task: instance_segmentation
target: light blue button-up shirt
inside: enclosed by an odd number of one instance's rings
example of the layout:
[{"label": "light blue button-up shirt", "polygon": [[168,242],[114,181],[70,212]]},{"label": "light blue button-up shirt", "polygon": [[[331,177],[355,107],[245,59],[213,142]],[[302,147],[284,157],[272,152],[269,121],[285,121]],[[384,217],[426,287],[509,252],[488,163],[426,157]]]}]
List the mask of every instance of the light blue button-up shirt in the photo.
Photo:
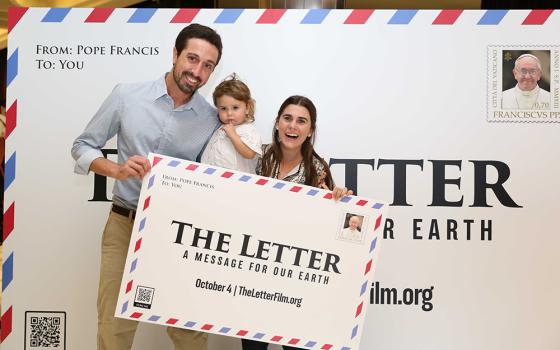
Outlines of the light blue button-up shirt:
[{"label": "light blue button-up shirt", "polygon": [[[87,174],[93,160],[103,156],[101,149],[109,139],[117,134],[118,163],[122,164],[130,157],[134,155],[147,156],[149,152],[195,161],[216,128],[220,125],[216,110],[200,94],[195,93],[188,103],[175,108],[172,98],[168,95],[164,77],[150,82],[117,85],[96,113],[83,132],[74,142],[71,153],[76,162],[74,171],[79,174]],[[116,180],[113,192],[113,200],[116,204],[136,210],[142,181],[134,178],[124,180]]]}]

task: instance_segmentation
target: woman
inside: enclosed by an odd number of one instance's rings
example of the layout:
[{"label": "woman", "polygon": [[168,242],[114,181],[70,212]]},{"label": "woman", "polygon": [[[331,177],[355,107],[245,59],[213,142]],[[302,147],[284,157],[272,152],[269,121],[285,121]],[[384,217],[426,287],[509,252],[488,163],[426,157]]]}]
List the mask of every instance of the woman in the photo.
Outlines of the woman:
[{"label": "woman", "polygon": [[334,185],[327,163],[314,151],[313,146],[316,128],[316,109],[311,100],[302,96],[291,96],[282,103],[275,121],[275,127],[273,131],[273,140],[271,144],[263,146],[263,156],[258,162],[256,170],[257,174],[326,189],[333,189]]},{"label": "woman", "polygon": [[[263,145],[263,155],[257,164],[256,173],[260,175],[321,188],[333,190],[333,198],[338,201],[342,196],[353,193],[345,188],[335,188],[328,165],[313,149],[316,127],[316,109],[311,100],[302,96],[291,96],[283,102],[278,112],[273,133],[272,143],[268,145]],[[268,344],[266,343],[242,338],[242,350],[267,350]],[[285,350],[297,350],[298,348],[283,346]]]}]

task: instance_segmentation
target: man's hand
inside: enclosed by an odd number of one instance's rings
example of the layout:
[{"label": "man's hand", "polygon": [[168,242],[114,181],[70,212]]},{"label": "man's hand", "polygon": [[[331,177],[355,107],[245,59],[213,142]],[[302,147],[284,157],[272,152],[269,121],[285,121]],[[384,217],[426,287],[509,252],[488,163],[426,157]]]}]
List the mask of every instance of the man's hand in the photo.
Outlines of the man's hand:
[{"label": "man's hand", "polygon": [[142,179],[146,173],[150,172],[151,166],[149,160],[145,157],[134,155],[128,159],[125,163],[118,166],[118,170],[115,176],[115,178],[119,180],[123,180],[132,177]]}]

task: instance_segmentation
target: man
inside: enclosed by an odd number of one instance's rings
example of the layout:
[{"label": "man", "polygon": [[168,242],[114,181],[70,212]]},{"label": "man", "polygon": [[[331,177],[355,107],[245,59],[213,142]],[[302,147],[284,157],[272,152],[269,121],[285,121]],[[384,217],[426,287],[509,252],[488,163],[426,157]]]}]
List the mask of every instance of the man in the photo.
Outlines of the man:
[{"label": "man", "polygon": [[361,219],[357,216],[352,216],[349,220],[347,228],[343,229],[341,234],[341,238],[350,240],[357,241],[361,240],[361,233],[359,229]]},{"label": "man", "polygon": [[[90,171],[116,179],[113,191],[113,205],[103,234],[101,264],[98,297],[98,350],[122,350],[131,348],[138,322],[115,318],[114,314],[141,186],[141,180],[151,167],[146,157],[149,151],[183,159],[195,160],[214,131],[219,125],[216,110],[196,91],[207,82],[221,57],[222,49],[221,37],[212,29],[198,24],[191,24],[182,30],[177,37],[173,54],[173,66],[171,71],[159,79],[151,82],[117,85],[88,124],[85,130],[75,141],[72,148],[72,156],[76,160],[75,173],[86,174]],[[187,350],[206,349],[207,334],[182,329],[169,327],[167,331],[176,349]],[[118,163],[104,158],[100,150],[113,135],[117,135]]]},{"label": "man", "polygon": [[502,101],[502,109],[550,109],[550,93],[542,89],[538,86],[538,82],[541,78],[542,71],[540,61],[537,57],[531,54],[522,54],[516,60],[513,72],[517,85],[510,89],[503,92]]}]

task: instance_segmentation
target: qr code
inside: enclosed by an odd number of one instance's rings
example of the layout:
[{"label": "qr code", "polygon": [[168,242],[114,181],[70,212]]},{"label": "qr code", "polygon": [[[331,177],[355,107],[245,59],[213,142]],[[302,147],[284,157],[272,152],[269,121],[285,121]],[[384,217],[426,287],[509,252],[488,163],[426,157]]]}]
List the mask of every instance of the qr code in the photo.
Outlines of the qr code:
[{"label": "qr code", "polygon": [[38,311],[27,311],[25,319],[25,350],[65,350],[66,336],[66,312]]},{"label": "qr code", "polygon": [[155,290],[154,288],[147,287],[141,286],[137,286],[136,293],[133,305],[137,307],[145,308],[150,309],[152,303]]}]

